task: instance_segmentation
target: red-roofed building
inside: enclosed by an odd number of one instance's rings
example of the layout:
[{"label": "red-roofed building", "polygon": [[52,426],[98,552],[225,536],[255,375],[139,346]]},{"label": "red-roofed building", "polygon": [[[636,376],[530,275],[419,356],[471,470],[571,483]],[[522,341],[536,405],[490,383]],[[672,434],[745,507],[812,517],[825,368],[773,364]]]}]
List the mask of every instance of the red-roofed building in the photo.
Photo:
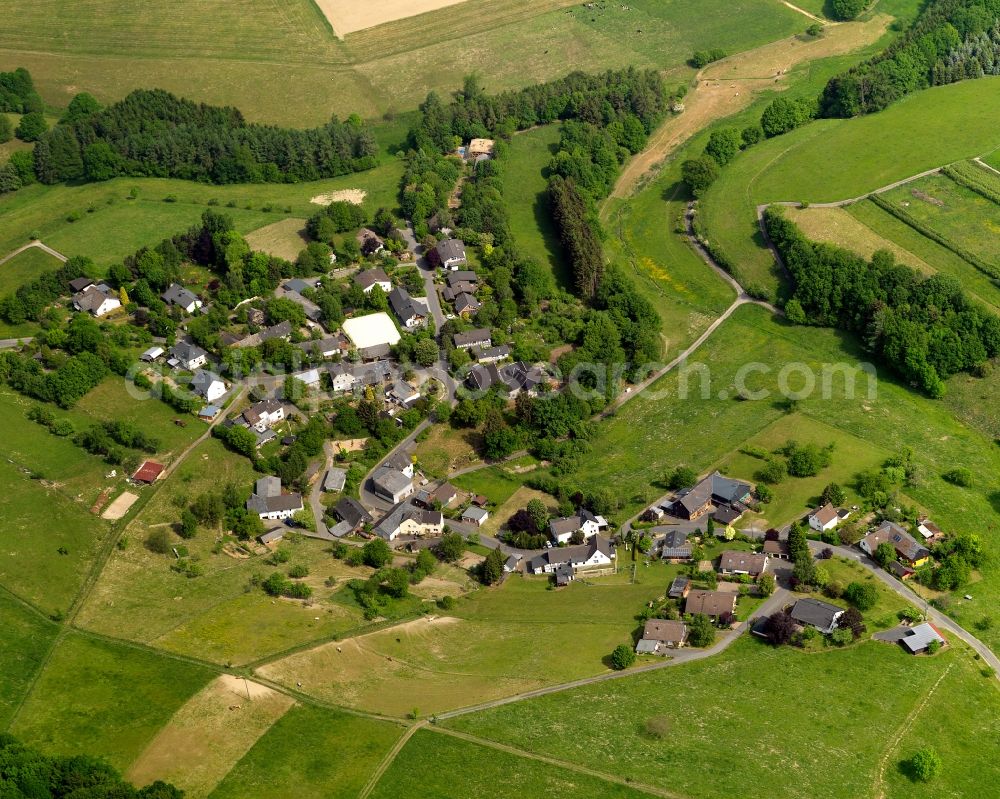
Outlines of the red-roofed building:
[{"label": "red-roofed building", "polygon": [[157,480],[165,469],[164,465],[158,463],[150,460],[147,460],[142,463],[132,477],[133,482],[151,484]]}]

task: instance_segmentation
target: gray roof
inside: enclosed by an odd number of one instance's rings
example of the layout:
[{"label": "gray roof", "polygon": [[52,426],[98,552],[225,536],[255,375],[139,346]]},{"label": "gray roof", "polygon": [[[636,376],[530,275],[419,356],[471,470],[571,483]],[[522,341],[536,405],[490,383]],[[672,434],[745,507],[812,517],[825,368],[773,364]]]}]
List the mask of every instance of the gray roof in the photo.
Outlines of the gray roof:
[{"label": "gray roof", "polygon": [[355,527],[346,521],[341,521],[335,526],[327,528],[330,535],[336,538],[341,538],[349,534]]},{"label": "gray roof", "polygon": [[376,469],[371,479],[373,484],[389,495],[394,496],[412,485],[412,480],[400,471],[389,467],[381,466]]},{"label": "gray roof", "polygon": [[83,291],[89,286],[94,285],[95,281],[88,277],[80,277],[69,281],[70,288],[75,294]]},{"label": "gray roof", "polygon": [[572,516],[551,520],[549,524],[550,532],[553,537],[575,532],[581,528],[582,522],[580,516]]},{"label": "gray roof", "polygon": [[548,549],[530,560],[527,566],[531,572],[537,571],[548,565],[571,564],[575,562],[583,563],[599,551],[609,558],[614,559],[614,549],[610,541],[596,534],[588,542],[578,545]]},{"label": "gray roof", "polygon": [[382,268],[373,268],[357,272],[353,278],[353,282],[363,289],[366,289],[380,282],[390,282],[389,277]]},{"label": "gray roof", "polygon": [[330,492],[342,491],[345,485],[347,473],[345,469],[335,467],[331,467],[327,472],[324,478],[323,485],[323,490]]},{"label": "gray roof", "polygon": [[464,241],[458,239],[446,239],[439,242],[436,246],[437,251],[441,258],[442,262],[458,259],[464,261],[466,257]]},{"label": "gray roof", "polygon": [[414,302],[409,293],[406,289],[397,286],[390,291],[388,297],[391,306],[393,310],[400,319],[405,322],[413,317],[424,317],[426,314],[424,307]]},{"label": "gray roof", "polygon": [[192,304],[200,301],[199,297],[191,291],[176,283],[172,283],[168,288],[161,296],[162,300],[166,303],[186,308]]},{"label": "gray roof", "polygon": [[281,540],[284,538],[284,528],[280,527],[276,527],[267,531],[258,537],[261,543],[266,544]]},{"label": "gray roof", "polygon": [[915,626],[909,630],[905,636],[900,639],[900,643],[908,650],[912,653],[924,651],[931,642],[936,641],[941,644],[947,643],[945,640],[930,623],[926,622]]},{"label": "gray roof", "polygon": [[349,344],[344,336],[338,334],[315,340],[309,340],[297,343],[293,346],[308,354],[317,352],[321,355],[349,349]]},{"label": "gray roof", "polygon": [[751,492],[752,488],[748,483],[726,477],[716,471],[692,487],[679,499],[679,503],[690,512],[695,512],[710,501],[727,504],[739,501]]},{"label": "gray roof", "polygon": [[885,542],[892,544],[899,554],[912,561],[916,561],[929,556],[931,552],[920,543],[903,528],[892,521],[885,520],[880,527],[865,538],[872,552],[877,549],[878,544]]},{"label": "gray roof", "polygon": [[454,288],[456,284],[463,283],[474,283],[478,282],[478,276],[475,271],[467,270],[458,270],[448,274],[446,281],[448,286]]},{"label": "gray roof", "polygon": [[482,303],[477,300],[476,297],[468,293],[462,292],[455,297],[454,304],[456,312],[461,313],[467,310],[477,310],[482,307]]},{"label": "gray roof", "polygon": [[272,497],[281,495],[281,480],[276,476],[265,476],[257,480],[255,484],[255,494],[264,497]]},{"label": "gray roof", "polygon": [[199,394],[206,394],[208,389],[213,383],[218,382],[225,383],[220,376],[211,371],[200,369],[193,374],[191,385],[192,390]]},{"label": "gray roof", "polygon": [[476,345],[485,344],[491,341],[491,332],[489,328],[478,328],[463,332],[459,332],[454,335],[454,340],[455,346],[461,348]]},{"label": "gray roof", "polygon": [[677,576],[672,581],[668,589],[668,596],[671,598],[678,598],[682,596],[685,589],[690,583],[690,579],[683,576]]},{"label": "gray roof", "polygon": [[745,572],[754,575],[762,573],[765,569],[767,558],[766,554],[741,551],[731,551],[723,551],[720,556],[720,570],[724,571]]},{"label": "gray roof", "polygon": [[488,517],[488,511],[475,505],[468,507],[462,514],[462,519],[468,519],[480,523]]},{"label": "gray roof", "polygon": [[207,357],[207,352],[197,345],[191,342],[185,340],[179,341],[171,348],[169,355],[173,358],[186,362],[202,357]]},{"label": "gray roof", "polygon": [[357,500],[350,497],[343,497],[336,504],[333,509],[335,516],[342,521],[350,525],[352,529],[361,525],[372,521],[372,517]]},{"label": "gray roof", "polygon": [[256,494],[252,495],[246,504],[248,510],[258,513],[268,513],[290,511],[298,511],[303,509],[302,495],[295,493],[271,497],[262,497]]},{"label": "gray roof", "polygon": [[844,608],[819,600],[811,598],[805,598],[797,601],[793,607],[790,615],[792,619],[800,623],[810,625],[824,630],[832,627],[837,617],[844,612]]},{"label": "gray roof", "polygon": [[307,280],[300,278],[294,278],[284,282],[284,287],[289,290],[295,291],[301,293],[305,290],[318,288],[317,287],[319,280],[315,278],[311,280]]},{"label": "gray roof", "polygon": [[398,504],[387,513],[374,529],[375,533],[381,537],[387,539],[394,533],[405,520],[411,519],[422,525],[439,525],[444,521],[441,512],[421,509],[414,506],[410,501],[406,500]]},{"label": "gray roof", "polygon": [[112,298],[117,299],[108,286],[102,283],[98,285],[88,285],[85,289],[74,295],[73,302],[79,310],[93,313],[107,300]]},{"label": "gray roof", "polygon": [[509,346],[505,344],[497,346],[475,350],[473,354],[476,359],[480,361],[495,361],[511,356],[511,350]]}]

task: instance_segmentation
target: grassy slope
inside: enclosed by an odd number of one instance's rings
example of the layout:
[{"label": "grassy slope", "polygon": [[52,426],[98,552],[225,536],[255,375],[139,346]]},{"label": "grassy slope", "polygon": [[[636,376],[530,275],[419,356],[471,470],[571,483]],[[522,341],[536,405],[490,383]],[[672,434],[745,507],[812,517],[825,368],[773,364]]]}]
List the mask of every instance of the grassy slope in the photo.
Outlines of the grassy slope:
[{"label": "grassy slope", "polygon": [[[446,724],[475,734],[626,777],[634,775],[684,794],[708,799],[764,793],[795,799],[870,796],[878,760],[888,740],[949,664],[957,661],[955,679],[950,678],[936,689],[944,705],[970,694],[984,707],[976,714],[979,726],[1000,708],[1000,695],[994,682],[972,675],[965,652],[949,652],[937,658],[912,658],[891,645],[869,642],[842,652],[826,649],[810,655],[789,649],[776,650],[756,640],[745,637],[720,657],[667,670],[565,692],[454,719]],[[980,747],[962,747],[961,766],[976,771],[987,766],[997,733],[994,725]],[[670,725],[669,743],[648,737],[642,730],[647,719],[663,715]],[[945,738],[965,738],[965,725],[958,713],[949,713],[936,722],[946,729]],[[946,788],[943,777],[936,788]]]},{"label": "grassy slope", "polygon": [[213,675],[209,670],[152,653],[70,632],[59,643],[13,724],[11,731],[25,742],[46,752],[66,754],[83,753],[106,757],[116,768],[124,769],[140,754],[158,730],[184,702],[205,685]]},{"label": "grassy slope", "polygon": [[751,148],[725,169],[702,201],[703,220],[711,238],[737,263],[748,281],[775,288],[778,280],[770,253],[760,245],[755,213],[756,204],[778,201],[830,202],[858,196],[921,171],[992,150],[1000,144],[991,101],[1000,82],[996,77],[929,89],[912,95],[878,114],[846,120],[820,120]]},{"label": "grassy slope", "polygon": [[[968,491],[956,488],[939,477],[952,464],[964,464],[978,474],[989,475],[1000,471],[1000,450],[980,432],[953,419],[948,404],[928,400],[900,385],[886,372],[880,369],[876,399],[868,400],[866,379],[858,379],[854,399],[846,398],[841,377],[834,378],[832,398],[822,399],[822,364],[856,363],[867,358],[850,338],[835,331],[789,326],[756,307],[742,309],[712,336],[694,360],[711,366],[712,381],[707,399],[701,396],[697,377],[691,378],[689,398],[678,401],[678,374],[667,375],[653,389],[666,395],[639,397],[627,404],[591,443],[601,458],[584,459],[568,481],[586,488],[607,487],[627,501],[622,516],[663,493],[659,483],[667,471],[682,462],[704,472],[780,417],[783,411],[773,403],[779,398],[775,376],[786,363],[810,364],[817,376],[816,395],[799,403],[799,412],[808,418],[829,425],[875,448],[863,460],[910,447],[914,450],[924,478],[906,493],[929,510],[944,528],[979,532],[991,552],[1000,547],[1000,537],[993,519],[1000,508],[1000,497],[992,480],[984,478]],[[1000,566],[992,564],[984,568],[982,582],[975,585],[976,601],[955,606],[955,616],[969,625],[1000,600]],[[769,374],[747,376],[746,388],[772,392],[762,401],[734,402],[736,372],[744,363],[768,364]],[[982,635],[995,644],[1000,638],[996,629]],[[718,391],[725,391],[730,399],[718,400]],[[779,503],[786,502],[778,485]]]},{"label": "grassy slope", "polygon": [[245,591],[253,573],[269,574],[271,570],[260,557],[238,558],[213,551],[218,533],[203,529],[189,542],[174,539],[175,546],[184,543],[205,572],[194,580],[169,570],[169,557],[149,552],[143,545],[151,529],[176,523],[179,517],[178,505],[229,482],[245,487],[248,496],[256,476],[248,460],[225,450],[219,441],[211,438],[197,448],[126,528],[127,548],[115,551],[78,618],[81,625],[107,634],[155,644],[172,651],[224,662],[244,662],[307,641],[351,629],[360,623],[359,611],[323,601],[331,594],[322,581],[335,572],[346,577],[346,567],[330,559],[322,542],[305,540],[286,544],[294,555],[289,565],[302,562],[311,568],[310,581],[322,606],[309,608],[298,602],[271,599],[259,591]]},{"label": "grassy slope", "polygon": [[291,709],[264,735],[211,794],[211,799],[240,799],[251,796],[261,799],[279,799],[288,795],[290,784],[295,786],[295,796],[304,799],[345,799],[356,796],[368,777],[402,731],[392,724],[365,719],[314,707],[300,706]]},{"label": "grassy slope", "polygon": [[[318,207],[309,202],[312,196],[340,189],[359,188],[367,190],[366,206],[372,212],[381,205],[395,207],[403,162],[385,153],[385,162],[371,171],[311,183],[214,186],[179,180],[122,178],[102,183],[73,186],[31,186],[0,198],[0,213],[5,221],[0,236],[0,254],[18,248],[32,233],[66,255],[87,255],[104,267],[145,245],[155,244],[164,237],[183,232],[198,220],[212,198],[220,203],[218,210],[232,216],[240,232],[247,232],[289,216],[310,216]],[[73,211],[82,214],[77,222],[69,222],[67,218]],[[138,188],[138,200],[128,199],[131,188]],[[274,207],[270,212],[259,210],[268,203]],[[163,202],[166,196],[175,196],[177,202]],[[231,200],[238,205],[234,208],[225,207]]]},{"label": "grassy slope", "polygon": [[[383,776],[372,795],[374,799],[409,799],[432,796],[436,799],[463,799],[474,796],[489,796],[495,799],[519,799],[526,797],[584,796],[590,799],[638,799],[649,794],[564,769],[421,729],[406,745]],[[580,762],[590,765],[589,758]]]},{"label": "grassy slope", "polygon": [[625,8],[618,5],[587,9],[566,0],[468,0],[460,5],[349,35],[343,43],[331,35],[310,0],[274,4],[258,0],[236,6],[218,1],[179,0],[168,7],[148,5],[123,8],[104,0],[94,0],[70,14],[55,0],[45,0],[26,9],[14,0],[1,0],[0,13],[20,20],[0,33],[0,69],[28,66],[47,101],[62,107],[75,91],[90,91],[106,102],[135,88],[158,86],[204,101],[237,105],[252,119],[299,125],[323,123],[331,112],[375,117],[390,109],[411,108],[432,89],[444,93],[459,87],[463,75],[476,69],[491,91],[558,77],[573,68],[596,70],[631,65],[677,67],[696,49],[719,45],[734,53],[802,30],[803,17],[772,0],[703,0],[696,15],[680,0],[637,0]]},{"label": "grassy slope", "polygon": [[0,591],[0,658],[0,730],[6,729],[17,707],[29,689],[41,663],[57,632],[57,627],[28,609],[4,591]]},{"label": "grassy slope", "polygon": [[61,264],[56,258],[37,248],[32,248],[21,253],[10,260],[0,265],[0,295],[8,294],[37,277],[40,273],[57,269]]}]

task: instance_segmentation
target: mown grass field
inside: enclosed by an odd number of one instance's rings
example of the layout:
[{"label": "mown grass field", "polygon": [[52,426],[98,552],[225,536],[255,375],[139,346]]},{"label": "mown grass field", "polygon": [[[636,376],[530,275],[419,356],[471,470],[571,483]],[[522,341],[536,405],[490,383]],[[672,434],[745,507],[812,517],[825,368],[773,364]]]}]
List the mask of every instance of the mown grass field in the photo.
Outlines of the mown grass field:
[{"label": "mown grass field", "polygon": [[250,795],[262,799],[284,799],[293,785],[295,795],[304,799],[354,799],[385,754],[402,733],[402,729],[392,724],[353,716],[312,706],[296,706],[281,718],[254,746],[210,795],[212,799],[242,799]]},{"label": "mown grass field", "polygon": [[117,768],[124,769],[139,755],[156,733],[187,700],[201,689],[214,675],[203,667],[124,645],[94,638],[70,631],[61,639],[11,726],[11,731],[25,742],[46,752],[66,754],[86,754],[104,757]]},{"label": "mown grass field", "polygon": [[525,797],[585,796],[589,799],[636,799],[650,795],[644,792],[560,767],[532,760],[433,731],[419,730],[408,742],[378,783],[372,795],[376,799],[396,799],[400,797],[432,796],[436,799],[463,799],[474,796],[489,796],[498,799],[518,799]]},{"label": "mown grass field", "polygon": [[6,729],[20,703],[26,694],[43,660],[57,633],[56,625],[43,618],[23,605],[5,591],[0,590],[0,665],[0,729]]},{"label": "mown grass field", "polygon": [[259,668],[261,675],[290,686],[301,684],[303,690],[323,700],[360,709],[401,716],[416,708],[421,716],[607,671],[605,659],[616,645],[630,642],[639,624],[634,617],[649,601],[661,596],[680,567],[657,563],[638,567],[635,582],[631,582],[632,564],[626,553],[620,553],[622,574],[579,581],[559,591],[551,590],[547,579],[512,576],[500,587],[480,590],[460,599],[456,609],[435,619],[424,618],[358,638],[338,641]]},{"label": "mown grass field", "polygon": [[94,0],[70,14],[55,0],[47,0],[25,9],[13,0],[3,0],[0,12],[20,21],[0,33],[0,69],[27,66],[48,103],[63,107],[76,91],[90,91],[103,101],[115,100],[134,88],[165,88],[197,100],[238,106],[252,119],[300,126],[325,122],[331,112],[344,116],[356,112],[367,118],[415,106],[431,89],[443,94],[461,86],[462,76],[476,69],[492,91],[560,76],[577,67],[592,71],[615,67],[680,67],[695,49],[718,46],[734,53],[802,30],[804,17],[780,4],[764,0],[704,0],[695,15],[680,1],[639,0],[629,4],[587,8],[568,0],[477,0],[351,34],[342,42],[336,39],[316,7],[307,0],[295,0],[277,5],[259,0],[235,6],[219,1],[182,0],[169,6],[123,8],[106,0]]},{"label": "mown grass field", "polygon": [[448,425],[433,425],[427,432],[426,437],[421,437],[414,450],[414,454],[423,472],[443,480],[451,471],[472,465],[480,461],[474,443],[477,437],[476,431],[454,428]]},{"label": "mown grass field", "polygon": [[[65,255],[86,255],[105,267],[145,245],[153,245],[196,224],[212,199],[219,203],[214,209],[231,216],[240,232],[246,233],[289,217],[308,217],[320,207],[309,201],[314,196],[343,189],[363,188],[367,193],[365,204],[371,214],[380,206],[395,208],[403,162],[387,154],[383,163],[369,171],[316,182],[293,184],[265,184],[214,186],[179,180],[148,178],[120,178],[111,181],[73,186],[31,186],[0,198],[0,213],[6,221],[0,234],[0,253],[11,252],[34,235]],[[129,199],[133,187],[138,191],[137,199]],[[72,223],[68,218],[76,212],[80,218]],[[166,197],[173,197],[175,202],[165,202]]]},{"label": "mown grass field", "polygon": [[13,292],[19,287],[35,279],[40,273],[59,269],[60,263],[56,258],[37,248],[31,248],[0,265],[0,296]]},{"label": "mown grass field", "polygon": [[917,92],[878,114],[846,120],[818,120],[788,134],[763,142],[740,155],[725,169],[701,202],[702,219],[711,239],[736,263],[744,280],[777,291],[779,280],[771,255],[762,245],[756,219],[756,205],[780,201],[828,202],[857,197],[898,180],[947,163],[992,151],[1000,142],[990,99],[995,96],[1000,79],[985,78]]},{"label": "mown grass field", "polygon": [[496,507],[507,501],[510,497],[521,485],[521,480],[500,466],[488,466],[456,477],[450,481],[457,487],[486,496],[492,506]]},{"label": "mown grass field", "polygon": [[1000,206],[943,175],[932,175],[880,195],[887,201],[903,208],[934,232],[966,250],[1000,271],[1000,259],[996,247],[996,240],[1000,230]]},{"label": "mown grass field", "polygon": [[557,149],[560,138],[560,125],[552,124],[533,129],[514,136],[511,140],[503,178],[504,188],[503,198],[514,239],[523,255],[534,258],[549,269],[561,287],[571,290],[571,278],[568,267],[564,261],[558,235],[551,217],[547,195],[548,166]]},{"label": "mown grass field", "polygon": [[[902,247],[920,258],[937,272],[958,278],[967,292],[993,308],[1000,310],[1000,288],[991,280],[954,253],[936,242],[924,236],[869,200],[849,205],[844,210],[877,235]],[[846,247],[850,242],[837,242]]]},{"label": "mown grass field", "polygon": [[[932,658],[913,658],[894,645],[869,642],[843,650],[829,648],[813,653],[777,648],[745,636],[720,657],[543,697],[448,720],[445,725],[492,740],[624,777],[637,777],[680,794],[711,799],[764,792],[794,799],[877,796],[877,776],[884,752],[889,749],[890,768],[897,766],[893,736],[912,717],[922,739],[929,708],[920,706],[929,691],[939,714],[933,728],[949,732],[936,741],[948,766],[936,785],[899,791],[896,795],[941,796],[970,780],[959,772],[988,770],[998,734],[994,720],[1000,703],[996,681],[980,676],[966,651],[949,651]],[[670,730],[662,740],[645,732],[646,722],[658,717]],[[966,731],[971,727],[984,736],[972,747]],[[967,708],[974,714],[966,721],[961,712]],[[978,707],[970,708],[967,696],[974,697]],[[961,710],[949,706],[952,696]]]}]

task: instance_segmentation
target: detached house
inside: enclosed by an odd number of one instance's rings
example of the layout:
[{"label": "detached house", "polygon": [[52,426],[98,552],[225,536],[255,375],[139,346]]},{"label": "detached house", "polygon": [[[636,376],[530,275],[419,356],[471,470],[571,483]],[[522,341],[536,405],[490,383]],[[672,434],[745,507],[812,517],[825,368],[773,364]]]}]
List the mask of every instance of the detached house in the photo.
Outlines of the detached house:
[{"label": "detached house", "polygon": [[304,509],[301,495],[297,493],[282,494],[280,478],[273,476],[261,477],[256,481],[255,490],[246,503],[247,510],[257,513],[262,520],[277,520],[290,518],[296,513]]},{"label": "detached house", "polygon": [[518,361],[498,367],[495,363],[474,365],[470,370],[465,382],[467,387],[475,391],[486,391],[495,386],[503,385],[511,398],[518,396],[522,391],[532,396],[537,392],[538,387],[546,381],[546,373],[541,367],[529,366],[523,362]]},{"label": "detached house", "polygon": [[645,623],[642,637],[636,647],[636,654],[666,654],[665,650],[683,647],[686,643],[688,634],[686,625],[681,621],[658,619],[650,619]]},{"label": "detached house", "polygon": [[82,312],[88,312],[95,317],[101,317],[121,307],[121,301],[112,289],[105,284],[95,284],[91,283],[82,290],[73,295],[73,306],[75,310]]},{"label": "detached house", "polygon": [[175,306],[190,314],[203,307],[203,302],[197,295],[177,283],[173,283],[168,288],[161,296],[162,300],[169,305]]},{"label": "detached house", "polygon": [[454,334],[455,347],[461,349],[469,349],[475,347],[483,347],[488,348],[492,346],[491,331],[487,328],[479,328],[468,331]]},{"label": "detached house", "polygon": [[716,620],[725,613],[734,614],[738,594],[734,592],[705,590],[690,590],[685,601],[685,613],[694,614],[702,614]]},{"label": "detached house", "polygon": [[285,418],[284,404],[276,400],[266,400],[255,403],[243,412],[242,418],[247,426],[262,433]]},{"label": "detached house", "polygon": [[608,540],[599,536],[594,536],[587,543],[569,547],[548,549],[530,560],[527,565],[528,572],[534,574],[555,574],[559,568],[567,568],[575,573],[576,571],[609,566],[613,563],[616,556],[614,548]]},{"label": "detached house", "polygon": [[437,254],[440,260],[442,268],[449,271],[456,270],[461,265],[467,262],[465,246],[463,241],[459,239],[447,239],[439,242],[436,246]]},{"label": "detached house", "polygon": [[188,371],[193,371],[207,364],[208,353],[198,346],[188,341],[179,341],[169,351],[168,365],[174,368],[181,368]]},{"label": "detached house", "polygon": [[356,530],[373,521],[372,517],[357,500],[350,497],[342,497],[333,508],[333,514],[341,523],[346,523],[351,531]]},{"label": "detached house", "polygon": [[225,382],[218,375],[213,372],[199,369],[193,376],[191,384],[191,389],[194,393],[203,398],[208,402],[212,402],[224,396],[227,390]]},{"label": "detached house", "polygon": [[414,300],[406,289],[399,286],[390,291],[388,298],[393,311],[403,326],[407,329],[413,329],[423,325],[427,317],[426,307]]},{"label": "detached house", "polygon": [[[677,560],[687,560],[691,559],[693,551],[692,545],[687,542],[687,534],[681,530],[675,529],[668,529],[664,536],[661,547],[661,559],[670,561]],[[649,531],[655,536],[665,528],[654,528]]]},{"label": "detached house", "polygon": [[369,294],[375,286],[379,286],[387,295],[392,289],[392,284],[390,279],[386,273],[382,268],[373,268],[361,271],[355,274],[353,278],[353,282],[360,287],[365,294]]},{"label": "detached house", "polygon": [[828,502],[827,504],[815,510],[807,516],[807,521],[810,528],[819,532],[830,530],[837,526],[841,520],[836,508]]},{"label": "detached house", "polygon": [[412,473],[409,475],[397,469],[384,465],[377,468],[373,474],[371,480],[372,490],[375,495],[389,502],[397,503],[413,494]]},{"label": "detached house", "polygon": [[401,536],[410,537],[440,536],[443,531],[443,514],[439,511],[421,509],[408,502],[403,502],[394,507],[379,523],[374,529],[375,534],[387,541],[392,541]]},{"label": "detached house", "polygon": [[740,551],[723,551],[720,557],[719,571],[725,575],[747,575],[755,579],[765,572],[768,562],[768,556],[763,553],[755,553]]},{"label": "detached house", "polygon": [[812,626],[824,634],[830,634],[836,629],[839,619],[846,613],[844,609],[823,601],[811,598],[797,600],[791,611],[790,615],[792,619],[802,625]]},{"label": "detached house", "polygon": [[931,555],[930,551],[910,535],[906,530],[896,523],[886,520],[875,530],[863,538],[858,544],[860,549],[873,558],[880,543],[890,543],[894,548],[899,558],[907,565],[914,568],[918,567],[926,563]]},{"label": "detached house", "polygon": [[580,531],[583,535],[585,541],[607,529],[608,523],[603,517],[594,514],[582,508],[577,515],[550,521],[550,537],[554,543],[564,544],[569,542],[575,533]]}]

